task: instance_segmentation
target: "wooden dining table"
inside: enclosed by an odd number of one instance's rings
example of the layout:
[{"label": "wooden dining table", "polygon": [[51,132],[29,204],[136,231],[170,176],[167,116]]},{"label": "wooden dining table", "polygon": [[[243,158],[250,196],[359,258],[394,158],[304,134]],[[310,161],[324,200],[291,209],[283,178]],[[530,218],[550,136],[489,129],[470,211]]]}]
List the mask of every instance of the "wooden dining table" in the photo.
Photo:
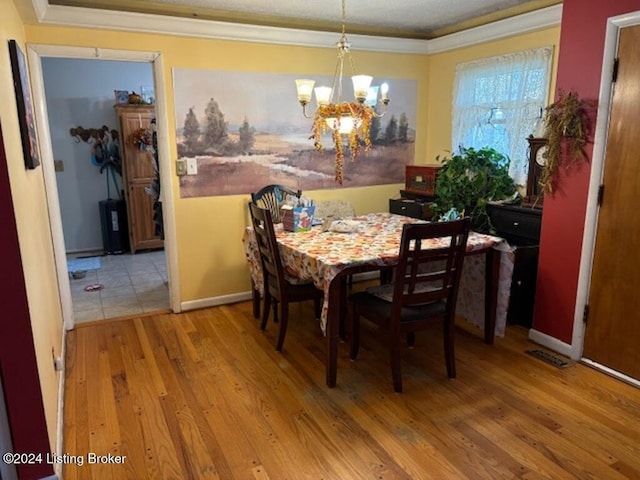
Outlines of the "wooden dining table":
[{"label": "wooden dining table", "polygon": [[[399,249],[403,224],[424,222],[414,218],[387,213],[373,213],[365,215],[353,217],[344,222],[354,231],[344,232],[323,229],[320,225],[304,232],[288,232],[283,230],[280,224],[276,224],[276,234],[284,267],[289,275],[313,282],[316,287],[324,291],[324,299],[320,322],[320,327],[327,338],[326,361],[326,384],[330,387],[336,386],[338,347],[344,322],[340,321],[347,310],[346,277],[357,273],[372,272],[393,268],[398,262]],[[502,238],[471,231],[469,236],[456,313],[484,330],[484,343],[493,344],[495,334],[504,335],[513,263],[512,249]],[[252,228],[247,226],[242,239],[254,289],[254,297],[258,302],[263,289],[262,273]]]}]

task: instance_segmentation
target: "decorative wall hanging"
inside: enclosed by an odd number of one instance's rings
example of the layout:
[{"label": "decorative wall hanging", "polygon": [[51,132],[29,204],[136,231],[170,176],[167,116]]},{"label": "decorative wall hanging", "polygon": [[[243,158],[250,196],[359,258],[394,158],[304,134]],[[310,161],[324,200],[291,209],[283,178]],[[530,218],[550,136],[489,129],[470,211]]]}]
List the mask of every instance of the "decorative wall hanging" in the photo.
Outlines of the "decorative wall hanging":
[{"label": "decorative wall hanging", "polygon": [[107,195],[110,199],[110,176],[118,196],[121,197],[120,193],[121,189],[116,178],[116,173],[122,177],[122,167],[120,151],[118,131],[104,125],[100,128],[92,128],[86,129],[82,126],[74,127],[69,130],[70,135],[75,139],[76,143],[84,142],[91,145],[91,162],[94,166],[99,167],[101,175],[106,169],[107,173]]},{"label": "decorative wall hanging", "polygon": [[559,88],[557,100],[545,108],[544,123],[544,136],[548,141],[548,146],[542,154],[544,165],[540,179],[540,186],[545,194],[553,194],[557,187],[557,174],[560,166],[569,167],[577,162],[586,161],[588,158],[585,149],[591,135],[592,116],[595,112],[596,100],[580,98],[575,91],[566,92]]},{"label": "decorative wall hanging", "polygon": [[[310,140],[314,133],[308,119],[301,114],[294,81],[301,75],[185,69],[173,69],[177,150],[179,159],[195,158],[198,174],[180,177],[181,197],[246,194],[271,183],[282,184],[295,189],[310,190],[339,188],[335,181],[335,152],[330,134],[326,134],[323,152],[318,152]],[[414,146],[417,110],[417,84],[415,80],[393,79],[394,97],[383,118],[373,118],[370,127],[371,150],[355,159],[345,157],[343,168],[343,186],[350,187],[403,183],[406,165],[414,163]],[[324,83],[331,82],[331,77],[316,79]]]},{"label": "decorative wall hanging", "polygon": [[25,166],[29,169],[35,169],[40,163],[40,158],[39,147],[36,128],[34,111],[30,91],[30,85],[27,66],[25,57],[15,40],[9,40],[8,44],[14,84],[21,136]]}]

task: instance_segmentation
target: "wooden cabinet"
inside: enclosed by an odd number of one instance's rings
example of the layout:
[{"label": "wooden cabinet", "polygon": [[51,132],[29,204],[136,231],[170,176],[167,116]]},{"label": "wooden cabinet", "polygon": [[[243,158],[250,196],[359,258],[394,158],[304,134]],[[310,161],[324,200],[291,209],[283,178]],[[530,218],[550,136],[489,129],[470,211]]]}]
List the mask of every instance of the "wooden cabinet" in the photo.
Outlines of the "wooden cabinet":
[{"label": "wooden cabinet", "polygon": [[406,198],[402,198],[398,199],[389,199],[389,212],[395,214],[426,220],[430,220],[432,216],[430,208],[430,202]]},{"label": "wooden cabinet", "polygon": [[542,210],[538,208],[489,204],[486,209],[497,235],[506,239],[515,250],[514,268],[513,272],[507,316],[507,322],[528,328],[532,327],[535,301],[538,257]]},{"label": "wooden cabinet", "polygon": [[156,171],[152,154],[148,151],[140,148],[130,141],[130,135],[140,129],[150,129],[150,124],[155,115],[153,105],[116,105],[120,136],[124,188],[128,219],[129,235],[131,254],[141,249],[154,249],[163,247],[163,241],[156,232],[153,207],[154,199],[146,193],[145,188],[150,187],[156,177]]},{"label": "wooden cabinet", "polygon": [[432,203],[435,201],[435,197],[427,195],[411,193],[409,190],[400,190],[401,198],[397,199],[389,199],[389,212],[395,214],[426,220],[432,220],[434,214],[431,208]]},{"label": "wooden cabinet", "polygon": [[511,245],[538,245],[540,237],[542,209],[525,206],[490,204],[487,205],[487,211],[493,227],[499,236],[506,239]]}]

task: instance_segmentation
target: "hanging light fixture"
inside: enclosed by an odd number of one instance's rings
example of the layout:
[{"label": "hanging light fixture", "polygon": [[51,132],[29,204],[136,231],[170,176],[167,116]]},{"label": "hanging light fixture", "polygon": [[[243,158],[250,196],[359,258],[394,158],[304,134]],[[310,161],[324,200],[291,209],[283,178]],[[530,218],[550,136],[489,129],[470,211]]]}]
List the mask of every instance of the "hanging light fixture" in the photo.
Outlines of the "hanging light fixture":
[{"label": "hanging light fixture", "polygon": [[[317,151],[323,151],[321,135],[330,130],[336,151],[335,164],[335,181],[343,184],[342,168],[344,155],[342,135],[347,137],[352,159],[358,155],[363,144],[368,151],[371,146],[369,131],[372,119],[383,116],[389,103],[388,86],[385,82],[379,86],[371,86],[372,77],[367,75],[357,75],[350,52],[351,45],[347,40],[345,32],[345,0],[342,0],[342,30],[341,39],[337,42],[338,56],[332,86],[318,86],[314,88],[315,80],[303,79],[296,80],[297,94],[305,117],[314,119],[311,138]],[[353,73],[352,79],[355,102],[342,101],[342,87],[344,63],[347,57]],[[306,108],[315,92],[317,108],[311,115]],[[374,110],[378,101],[378,91],[383,110],[379,113]]]}]

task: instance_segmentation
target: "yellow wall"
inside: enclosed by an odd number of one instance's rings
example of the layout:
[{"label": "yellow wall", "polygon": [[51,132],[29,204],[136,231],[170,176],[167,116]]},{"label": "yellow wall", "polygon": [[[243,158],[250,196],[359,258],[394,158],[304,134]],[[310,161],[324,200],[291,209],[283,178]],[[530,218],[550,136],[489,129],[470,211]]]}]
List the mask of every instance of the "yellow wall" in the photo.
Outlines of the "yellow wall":
[{"label": "yellow wall", "polygon": [[53,452],[55,445],[58,383],[60,375],[53,370],[52,348],[56,356],[61,356],[62,323],[61,305],[59,298],[42,169],[25,170],[7,43],[9,39],[15,39],[25,53],[25,35],[22,23],[12,0],[0,0],[0,90],[2,97],[0,104],[0,113],[19,240],[24,272],[36,354],[39,372],[50,444]]},{"label": "yellow wall", "polygon": [[[26,25],[25,29],[29,43],[78,46],[162,52],[165,70],[164,75],[167,88],[168,125],[175,126],[172,77],[172,68],[185,68],[286,73],[331,74],[335,65],[336,53],[335,48],[316,48],[287,46],[120,32]],[[177,242],[179,253],[179,271],[182,301],[198,300],[250,291],[250,282],[241,242],[242,232],[248,221],[246,204],[249,195],[192,198],[180,199],[177,177],[171,173],[175,201]],[[427,80],[427,59],[420,55],[380,54],[358,51],[354,45],[354,55],[359,69],[374,76],[383,76],[392,82],[393,78],[416,79],[418,84],[418,103],[426,103]],[[358,213],[388,209],[388,197],[397,196],[401,184],[356,189],[340,189],[306,193],[317,199],[341,197],[353,202]],[[416,158],[424,158],[426,141],[426,110],[417,120]],[[176,159],[175,132],[172,127],[169,132],[172,159]],[[367,161],[365,156],[358,161]]]},{"label": "yellow wall", "polygon": [[549,94],[549,100],[553,100],[558,56],[558,47],[560,39],[560,27],[558,26],[517,36],[431,55],[429,58],[428,69],[429,84],[428,88],[427,101],[428,108],[426,157],[421,160],[418,156],[415,162],[426,163],[435,163],[436,155],[447,156],[451,149],[451,127],[452,123],[451,112],[455,66],[459,63],[525,50],[547,46],[554,46],[552,78]]},{"label": "yellow wall", "polygon": [[[163,56],[170,126],[175,125],[172,77],[172,68],[189,68],[286,73],[331,74],[335,61],[335,49],[274,45],[158,35],[44,26],[25,26],[27,41],[36,44],[64,45],[161,52]],[[249,291],[249,277],[240,240],[244,226],[248,223],[246,207],[249,195],[180,199],[177,177],[172,176],[175,210],[181,301],[186,302]],[[359,70],[378,76],[411,79],[417,80],[419,111],[416,128],[416,163],[434,163],[436,155],[450,149],[450,110],[454,68],[457,62],[544,45],[558,45],[560,29],[556,27],[508,39],[431,56],[376,53],[353,50]],[[340,189],[306,193],[318,199],[341,197],[354,203],[358,213],[387,210],[389,198],[397,196],[402,184],[356,189]],[[169,134],[173,161],[176,157],[175,132],[172,126]]]}]

